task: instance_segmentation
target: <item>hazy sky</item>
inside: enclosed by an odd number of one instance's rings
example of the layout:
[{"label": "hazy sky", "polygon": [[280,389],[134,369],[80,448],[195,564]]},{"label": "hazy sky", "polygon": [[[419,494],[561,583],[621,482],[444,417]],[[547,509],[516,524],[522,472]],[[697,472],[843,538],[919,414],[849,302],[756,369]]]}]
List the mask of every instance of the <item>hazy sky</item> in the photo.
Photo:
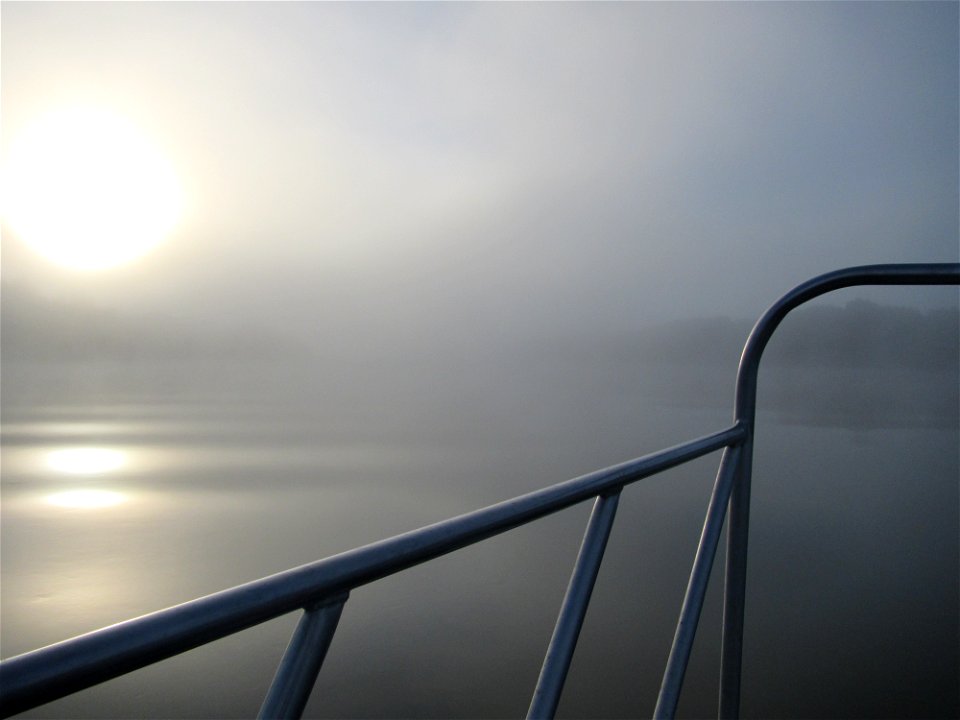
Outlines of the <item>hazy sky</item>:
[{"label": "hazy sky", "polygon": [[784,290],[813,274],[853,263],[958,260],[958,4],[952,3],[881,3],[352,4],[302,3],[4,3],[2,11],[3,148],[42,111],[80,104],[107,108],[131,118],[169,156],[183,184],[186,210],[170,240],[134,266],[84,276],[54,268],[23,247],[8,227],[3,234],[3,277],[51,295],[89,297],[108,307],[234,322],[239,317],[313,332],[458,327],[481,333],[574,332],[589,326],[616,330],[686,315],[756,315]]}]

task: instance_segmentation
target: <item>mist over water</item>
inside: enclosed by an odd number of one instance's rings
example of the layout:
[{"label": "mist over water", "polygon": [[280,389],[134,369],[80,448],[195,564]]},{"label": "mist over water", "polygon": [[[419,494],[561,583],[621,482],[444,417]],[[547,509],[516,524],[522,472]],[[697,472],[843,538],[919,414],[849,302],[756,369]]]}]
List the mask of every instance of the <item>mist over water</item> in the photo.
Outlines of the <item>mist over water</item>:
[{"label": "mist over water", "polygon": [[[6,657],[368,543],[724,428],[731,422],[735,370],[751,325],[778,295],[814,275],[848,265],[960,260],[960,7],[955,3],[3,3],[0,42],[3,112],[0,170],[36,223],[12,223],[4,197],[0,299],[0,613],[0,652]],[[743,712],[746,717],[957,717],[960,586],[960,304],[956,287],[844,289],[792,312],[769,344],[760,376],[745,643]],[[353,592],[306,714],[315,717],[516,717],[527,707],[589,512],[586,504]],[[651,714],[719,458],[718,453],[626,489],[560,708],[561,717],[637,717]],[[297,618],[291,615],[33,711],[28,717],[246,717],[255,714]],[[55,168],[62,155],[81,158],[68,174],[10,162],[19,141],[51,117],[120,118],[175,174],[183,200],[175,227],[135,262],[94,273],[77,269],[158,230],[141,223],[158,200],[146,175],[93,119],[89,137],[67,123],[32,148]],[[682,717],[711,716],[717,700],[720,573],[711,584],[680,706]],[[53,245],[41,253],[36,228],[55,228]],[[8,178],[11,164],[36,182]],[[95,179],[119,189],[97,195]]]},{"label": "mist over water", "polygon": [[[594,350],[591,363],[557,341],[554,352],[531,359],[518,348],[500,348],[499,386],[448,386],[392,359],[331,382],[320,357],[292,353],[286,361],[234,354],[229,373],[216,361],[185,357],[166,363],[112,359],[109,342],[76,363],[5,361],[3,368],[3,653],[8,656],[361,545],[725,427],[730,422],[734,351],[746,320],[662,324],[634,338],[630,364],[620,345]],[[958,357],[954,310],[923,312],[856,303],[797,314],[774,339],[761,380],[752,523],[744,689],[744,715],[770,717],[948,717],[957,710],[958,630]],[[525,712],[587,519],[586,504],[353,592],[306,714],[319,717],[511,717]],[[635,717],[651,713],[718,461],[717,454],[627,488],[560,708],[567,717]],[[29,713],[34,717],[123,717],[142,712],[168,717],[246,717],[255,712],[296,621],[289,616]],[[709,593],[680,708],[681,716],[700,717],[716,712],[720,613],[718,571]],[[894,325],[899,312],[908,322],[916,343],[897,357],[861,358],[854,339],[817,347],[853,318],[865,335]],[[119,503],[83,508],[55,502],[69,491],[116,493]],[[64,449],[100,449],[74,458],[75,467],[50,465],[50,453]],[[16,338],[21,349],[43,347],[39,336]],[[5,307],[7,329],[18,327],[13,310]],[[224,351],[207,339],[207,355]],[[806,367],[791,361],[806,351]],[[123,458],[114,468],[108,450]]]}]

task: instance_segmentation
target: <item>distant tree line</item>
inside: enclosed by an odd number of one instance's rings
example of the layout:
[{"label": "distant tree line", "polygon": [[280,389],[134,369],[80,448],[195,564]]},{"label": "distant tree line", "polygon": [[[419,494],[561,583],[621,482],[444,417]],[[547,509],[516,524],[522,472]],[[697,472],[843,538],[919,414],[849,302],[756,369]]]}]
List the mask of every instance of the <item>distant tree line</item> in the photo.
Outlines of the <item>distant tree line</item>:
[{"label": "distant tree line", "polygon": [[[308,353],[298,342],[260,327],[202,328],[179,319],[157,315],[132,317],[111,309],[45,298],[18,285],[5,283],[0,304],[0,350],[4,361],[98,360],[133,361],[143,359],[270,358]],[[817,368],[883,367],[955,373],[960,362],[960,309],[953,307],[928,310],[897,306],[884,306],[860,298],[843,306],[813,305],[797,309],[788,316],[766,350],[765,364]],[[673,321],[632,332],[602,337],[573,336],[562,342],[535,338],[531,351],[600,362],[727,368],[735,366],[754,321],[727,317],[698,318]]]},{"label": "distant tree line", "polygon": [[[949,371],[956,372],[960,361],[960,311],[957,307],[928,310],[906,307],[881,305],[865,300],[854,300],[843,306],[816,305],[799,308],[787,317],[772,339],[765,353],[764,364],[818,368],[899,368],[940,372]],[[753,325],[751,321],[720,317],[689,319],[653,327],[621,342],[619,351],[642,361],[687,365],[735,364]]]}]

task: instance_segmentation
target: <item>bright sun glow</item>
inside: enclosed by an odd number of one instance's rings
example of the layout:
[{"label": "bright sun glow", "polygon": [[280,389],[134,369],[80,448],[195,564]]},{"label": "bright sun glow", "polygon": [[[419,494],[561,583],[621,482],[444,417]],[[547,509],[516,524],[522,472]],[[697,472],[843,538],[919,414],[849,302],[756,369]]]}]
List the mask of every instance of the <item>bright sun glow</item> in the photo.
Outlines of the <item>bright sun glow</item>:
[{"label": "bright sun glow", "polygon": [[48,260],[73,270],[99,270],[126,264],[148,253],[170,233],[180,216],[182,199],[179,182],[168,160],[125,118],[98,109],[73,109],[50,113],[37,120],[12,141],[4,179],[4,216],[20,238]]},{"label": "bright sun glow", "polygon": [[46,465],[56,471],[61,473],[77,475],[97,475],[115,471],[125,464],[125,455],[122,451],[106,448],[84,447],[56,449],[46,456]]},{"label": "bright sun glow", "polygon": [[115,506],[126,501],[126,496],[118,492],[98,489],[78,489],[54,493],[45,497],[48,503],[60,507],[82,509],[95,509]]}]

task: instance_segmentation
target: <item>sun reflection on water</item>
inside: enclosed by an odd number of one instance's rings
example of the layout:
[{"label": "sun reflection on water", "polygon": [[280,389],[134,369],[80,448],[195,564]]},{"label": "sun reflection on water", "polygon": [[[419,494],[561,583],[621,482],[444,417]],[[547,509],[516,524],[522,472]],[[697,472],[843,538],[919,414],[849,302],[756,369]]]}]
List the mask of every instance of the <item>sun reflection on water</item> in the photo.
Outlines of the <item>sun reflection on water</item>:
[{"label": "sun reflection on water", "polygon": [[73,447],[63,448],[49,452],[46,457],[46,465],[57,472],[74,475],[99,475],[115,471],[123,467],[126,462],[126,455],[121,451],[109,448],[93,447]]},{"label": "sun reflection on water", "polygon": [[54,493],[45,497],[47,502],[58,507],[80,509],[97,509],[111,507],[126,502],[127,496],[119,492],[99,489],[75,489]]},{"label": "sun reflection on water", "polygon": [[[47,468],[61,474],[90,477],[103,475],[120,470],[127,464],[127,455],[123,451],[105,447],[78,446],[54,449],[45,455],[45,464]],[[63,508],[88,510],[108,508],[122,504],[128,500],[128,495],[117,491],[91,487],[75,488],[50,493],[44,497],[45,503]]]}]

